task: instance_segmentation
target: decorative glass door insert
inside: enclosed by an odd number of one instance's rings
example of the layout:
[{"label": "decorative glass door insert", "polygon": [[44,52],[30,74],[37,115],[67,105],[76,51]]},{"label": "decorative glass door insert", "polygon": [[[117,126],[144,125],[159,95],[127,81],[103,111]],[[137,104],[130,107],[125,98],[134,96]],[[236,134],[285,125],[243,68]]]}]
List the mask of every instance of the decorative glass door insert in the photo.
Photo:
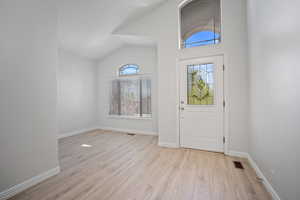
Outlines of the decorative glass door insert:
[{"label": "decorative glass door insert", "polygon": [[206,64],[199,64],[187,65],[187,104],[190,105],[213,105],[214,103],[214,64],[212,63],[208,63]]}]

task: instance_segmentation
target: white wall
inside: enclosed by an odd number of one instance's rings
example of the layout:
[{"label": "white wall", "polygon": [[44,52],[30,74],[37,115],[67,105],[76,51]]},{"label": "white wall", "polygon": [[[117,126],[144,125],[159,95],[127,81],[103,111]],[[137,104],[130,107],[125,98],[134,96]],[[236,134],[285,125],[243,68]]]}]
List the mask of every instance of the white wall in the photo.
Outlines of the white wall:
[{"label": "white wall", "polygon": [[300,33],[299,12],[300,2],[295,0],[282,1],[278,0],[260,1],[262,0],[249,0],[248,6],[249,32],[250,60],[250,106],[251,110],[250,117],[250,154],[264,174],[280,196],[282,200],[298,200],[300,196],[299,184],[300,154],[299,144],[300,138],[300,125],[299,121],[300,117],[300,67],[299,69],[300,41],[299,37]]},{"label": "white wall", "polygon": [[56,32],[57,26],[56,18],[57,14],[56,10],[55,1],[49,1],[29,0],[25,1],[13,0],[0,0],[0,22],[1,26],[0,37],[0,149],[0,191],[5,190],[28,179],[58,166],[57,151],[57,141],[56,96],[57,82],[56,78],[57,60],[57,37]]},{"label": "white wall", "polygon": [[223,0],[222,3],[222,44],[218,46],[210,46],[190,48],[191,49],[178,50],[178,17],[178,6],[181,0],[169,0],[152,12],[139,19],[119,28],[115,32],[119,34],[136,35],[148,36],[157,41],[158,46],[158,118],[159,142],[167,144],[178,144],[177,129],[178,95],[176,66],[179,59],[184,59],[214,55],[221,54],[225,54],[225,60],[227,77],[226,81],[227,87],[225,91],[228,97],[227,106],[229,113],[227,117],[229,134],[230,134],[229,149],[231,150],[248,152],[248,93],[247,58],[246,0]]},{"label": "white wall", "polygon": [[[98,64],[98,115],[98,123],[100,127],[106,128],[110,128],[130,130],[136,131],[153,133],[157,133],[157,86],[156,82],[157,78],[156,76],[157,64],[156,49],[153,47],[126,46],[120,49],[119,49],[108,56]],[[109,109],[110,81],[117,77],[118,68],[126,64],[132,64],[132,63],[140,65],[140,74],[147,74],[151,75],[152,81],[152,119],[122,119],[112,118],[108,116]]]},{"label": "white wall", "polygon": [[96,127],[96,114],[97,110],[96,101],[97,96],[96,93],[96,63],[92,61],[82,58],[60,49],[59,52],[58,84],[58,124],[59,134],[62,135],[82,130]]}]

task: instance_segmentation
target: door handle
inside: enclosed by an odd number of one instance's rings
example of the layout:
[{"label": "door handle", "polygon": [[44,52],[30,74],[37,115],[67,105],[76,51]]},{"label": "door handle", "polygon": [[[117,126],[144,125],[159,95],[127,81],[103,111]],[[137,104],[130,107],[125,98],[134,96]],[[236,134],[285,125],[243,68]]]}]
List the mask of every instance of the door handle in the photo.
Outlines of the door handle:
[{"label": "door handle", "polygon": [[182,107],[179,109],[183,111],[184,109],[184,107]]}]

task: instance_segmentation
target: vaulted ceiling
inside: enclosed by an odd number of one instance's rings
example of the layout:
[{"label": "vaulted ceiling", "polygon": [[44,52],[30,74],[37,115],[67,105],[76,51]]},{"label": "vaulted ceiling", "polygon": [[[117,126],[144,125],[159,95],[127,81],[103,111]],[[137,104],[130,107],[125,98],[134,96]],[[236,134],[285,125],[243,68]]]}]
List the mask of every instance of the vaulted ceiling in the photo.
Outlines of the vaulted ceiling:
[{"label": "vaulted ceiling", "polygon": [[130,20],[138,17],[160,5],[164,0],[61,0],[58,7],[59,14],[58,17],[58,29],[59,43],[60,47],[75,54],[92,59],[100,59],[111,52],[127,43],[139,45],[153,45],[153,41],[135,36],[128,36],[114,35],[113,31],[117,28]]}]

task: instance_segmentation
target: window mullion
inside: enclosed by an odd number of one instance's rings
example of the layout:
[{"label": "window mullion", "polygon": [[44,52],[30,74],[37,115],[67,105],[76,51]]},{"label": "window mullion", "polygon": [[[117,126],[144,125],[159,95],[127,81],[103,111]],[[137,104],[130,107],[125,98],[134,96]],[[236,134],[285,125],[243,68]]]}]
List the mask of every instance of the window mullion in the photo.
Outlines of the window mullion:
[{"label": "window mullion", "polygon": [[139,101],[140,107],[140,117],[142,117],[142,79],[139,79],[139,84],[140,82],[139,87],[140,92],[138,93],[140,93],[139,97],[141,97],[139,99],[140,103]]},{"label": "window mullion", "polygon": [[119,80],[117,81],[118,85],[117,83],[118,93],[118,115],[121,115],[121,81]]}]

